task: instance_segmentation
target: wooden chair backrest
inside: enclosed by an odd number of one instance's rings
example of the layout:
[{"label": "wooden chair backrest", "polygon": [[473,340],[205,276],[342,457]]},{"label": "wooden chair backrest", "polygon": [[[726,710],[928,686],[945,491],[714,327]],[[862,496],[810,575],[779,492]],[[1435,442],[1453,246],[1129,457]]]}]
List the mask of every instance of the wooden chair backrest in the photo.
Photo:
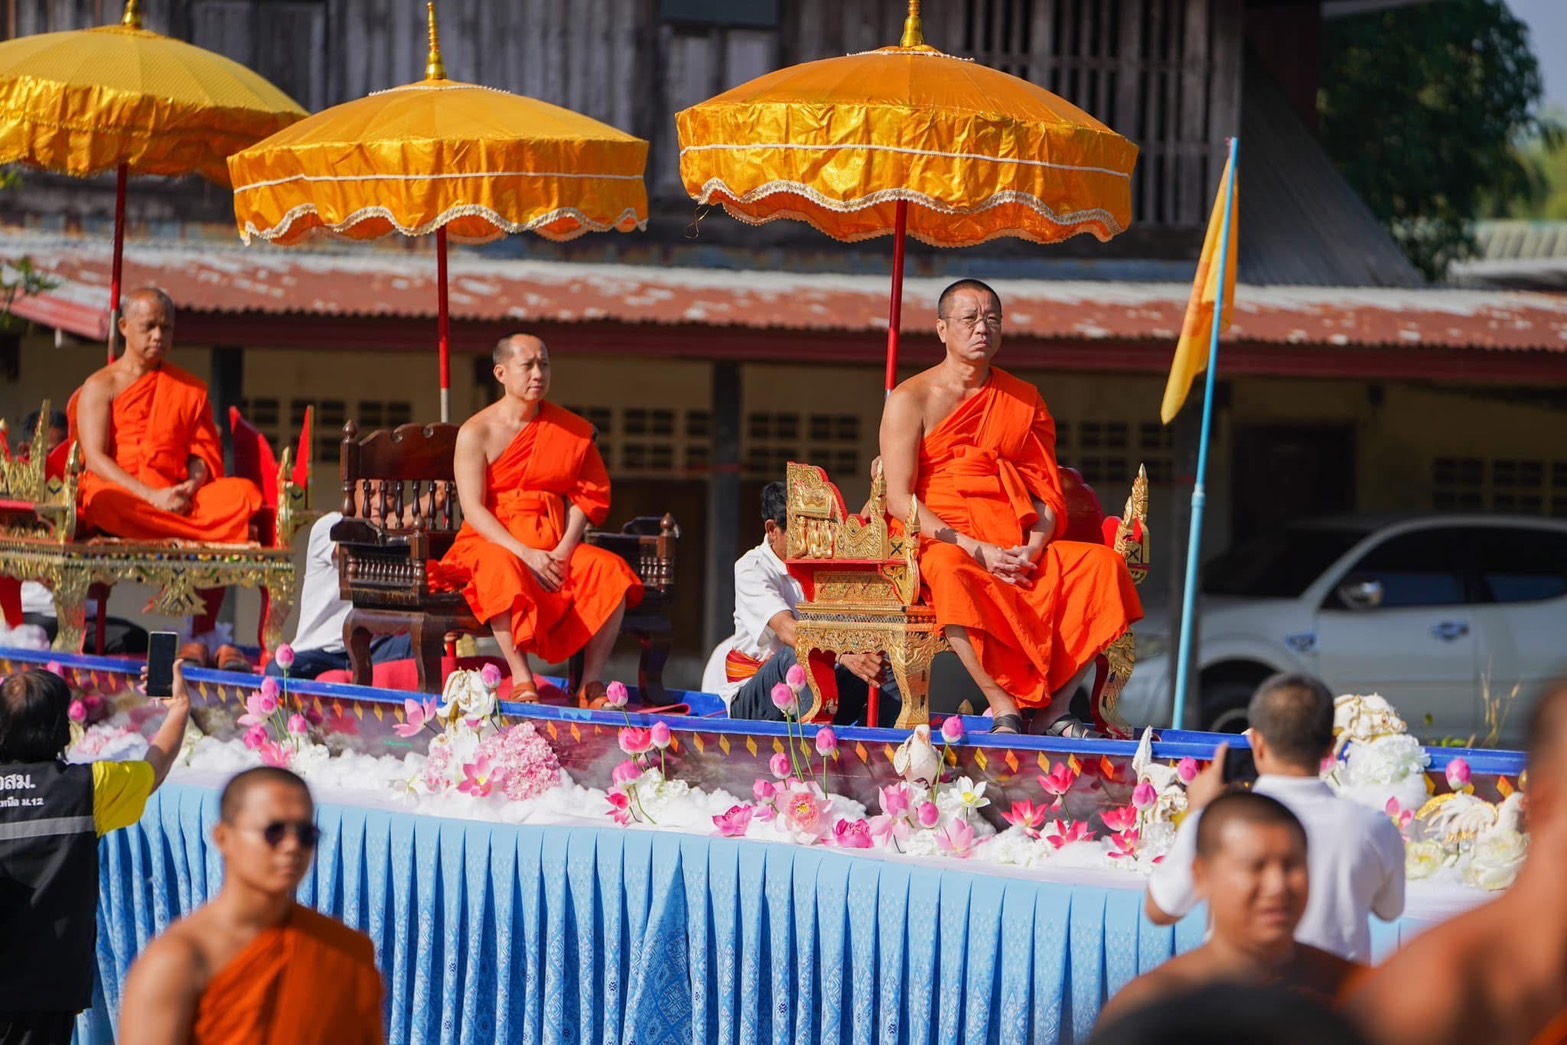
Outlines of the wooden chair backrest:
[{"label": "wooden chair backrest", "polygon": [[[355,422],[346,423],[341,448],[341,474],[344,498],[341,510],[345,519],[360,519],[360,503],[370,504],[377,499],[383,507],[381,521],[373,525],[384,534],[418,533],[451,536],[462,526],[454,475],[454,456],[457,426],[450,424],[405,424],[393,430],[374,430],[361,439]],[[438,557],[445,547],[429,549]]]}]

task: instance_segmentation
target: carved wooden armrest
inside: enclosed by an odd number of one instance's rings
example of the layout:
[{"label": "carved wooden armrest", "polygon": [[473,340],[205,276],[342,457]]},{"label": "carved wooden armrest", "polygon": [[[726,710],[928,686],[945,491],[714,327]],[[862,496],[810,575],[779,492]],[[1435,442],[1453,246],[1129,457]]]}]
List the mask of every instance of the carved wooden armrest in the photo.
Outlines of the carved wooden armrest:
[{"label": "carved wooden armrest", "polygon": [[278,500],[276,529],[277,533],[276,542],[279,548],[291,548],[295,536],[300,530],[309,528],[323,513],[310,507],[309,484],[294,482],[294,449],[286,446],[278,465],[277,478]]},{"label": "carved wooden armrest", "polygon": [[1120,519],[1107,519],[1105,524],[1107,543],[1125,558],[1134,583],[1139,585],[1145,580],[1150,568],[1150,554],[1151,540],[1147,522],[1148,508],[1148,481],[1145,467],[1141,464]]}]

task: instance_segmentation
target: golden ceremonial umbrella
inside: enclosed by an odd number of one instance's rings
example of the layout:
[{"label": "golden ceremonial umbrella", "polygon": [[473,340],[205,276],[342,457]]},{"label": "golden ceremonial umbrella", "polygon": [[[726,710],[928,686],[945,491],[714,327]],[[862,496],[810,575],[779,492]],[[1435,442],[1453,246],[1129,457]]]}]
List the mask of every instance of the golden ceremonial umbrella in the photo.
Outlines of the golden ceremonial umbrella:
[{"label": "golden ceremonial umbrella", "polygon": [[426,79],[330,108],[230,158],[240,236],[290,245],[322,231],[359,239],[436,233],[442,421],[449,420],[450,355],[447,289],[447,238],[478,244],[528,229],[557,242],[595,231],[643,229],[647,220],[647,195],[643,179],[649,143],[577,113],[533,99],[447,79],[441,57],[433,2],[429,7],[430,53]]},{"label": "golden ceremonial umbrella", "polygon": [[888,234],[895,235],[886,381],[889,392],[896,379],[905,235],[941,248],[969,246],[1007,235],[1049,244],[1085,232],[1107,241],[1131,222],[1131,177],[1138,148],[1072,104],[1025,80],[940,52],[924,43],[918,0],[912,0],[900,46],[789,67],[761,77],[677,114],[681,174],[688,193],[701,204],[720,203],[732,216],[755,225],[782,218],[805,221],[835,239],[851,242]]},{"label": "golden ceremonial umbrella", "polygon": [[[220,184],[228,185],[227,156],[306,116],[303,109],[268,81],[226,57],[142,28],[139,0],[128,0],[121,24],[84,30],[37,34],[0,43],[0,164],[20,162],[50,171],[84,177],[116,169],[117,179],[110,311],[117,312],[120,298],[127,179],[130,173],[169,176],[200,174]],[[111,321],[110,348],[112,358],[114,333]]]}]

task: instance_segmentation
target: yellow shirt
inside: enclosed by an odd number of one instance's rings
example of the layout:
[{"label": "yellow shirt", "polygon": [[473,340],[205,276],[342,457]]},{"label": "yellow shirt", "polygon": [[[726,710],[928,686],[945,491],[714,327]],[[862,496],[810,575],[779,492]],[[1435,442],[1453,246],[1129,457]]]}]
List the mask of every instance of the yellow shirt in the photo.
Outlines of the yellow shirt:
[{"label": "yellow shirt", "polygon": [[111,831],[126,827],[139,821],[155,783],[153,767],[145,761],[116,762],[102,761],[92,763],[93,776],[94,816],[97,834],[101,837]]}]

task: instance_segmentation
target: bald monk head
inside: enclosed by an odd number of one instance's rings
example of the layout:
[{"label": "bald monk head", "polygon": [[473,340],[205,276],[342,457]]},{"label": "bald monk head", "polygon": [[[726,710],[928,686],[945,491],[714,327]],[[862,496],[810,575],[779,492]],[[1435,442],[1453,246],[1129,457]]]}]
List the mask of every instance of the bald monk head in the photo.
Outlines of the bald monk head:
[{"label": "bald monk head", "polygon": [[537,404],[547,397],[550,387],[550,362],[548,349],[542,340],[532,335],[518,334],[501,339],[493,351],[494,375],[507,395],[531,404]]},{"label": "bald monk head", "polygon": [[1479,1040],[1494,1044],[1567,1041],[1567,891],[1561,884],[1562,861],[1567,855],[1567,682],[1566,678],[1547,688],[1531,714],[1524,816],[1529,838],[1528,855],[1513,885],[1499,897],[1426,932],[1396,954],[1353,992],[1347,1007],[1375,1043],[1465,1043]]},{"label": "bald monk head", "polygon": [[163,360],[172,348],[175,313],[174,303],[167,293],[157,287],[145,287],[130,292],[123,298],[118,328],[125,347],[126,355],[146,365],[155,365]]},{"label": "bald monk head", "polygon": [[284,768],[258,767],[237,774],[225,787],[220,800],[220,820],[213,830],[213,842],[224,858],[225,876],[262,894],[291,897],[311,863],[317,836],[312,799],[304,780]]},{"label": "bald monk head", "polygon": [[945,346],[949,357],[970,364],[986,363],[994,357],[1002,342],[1002,305],[998,294],[986,284],[976,279],[962,279],[948,286],[938,298],[937,333]]}]

